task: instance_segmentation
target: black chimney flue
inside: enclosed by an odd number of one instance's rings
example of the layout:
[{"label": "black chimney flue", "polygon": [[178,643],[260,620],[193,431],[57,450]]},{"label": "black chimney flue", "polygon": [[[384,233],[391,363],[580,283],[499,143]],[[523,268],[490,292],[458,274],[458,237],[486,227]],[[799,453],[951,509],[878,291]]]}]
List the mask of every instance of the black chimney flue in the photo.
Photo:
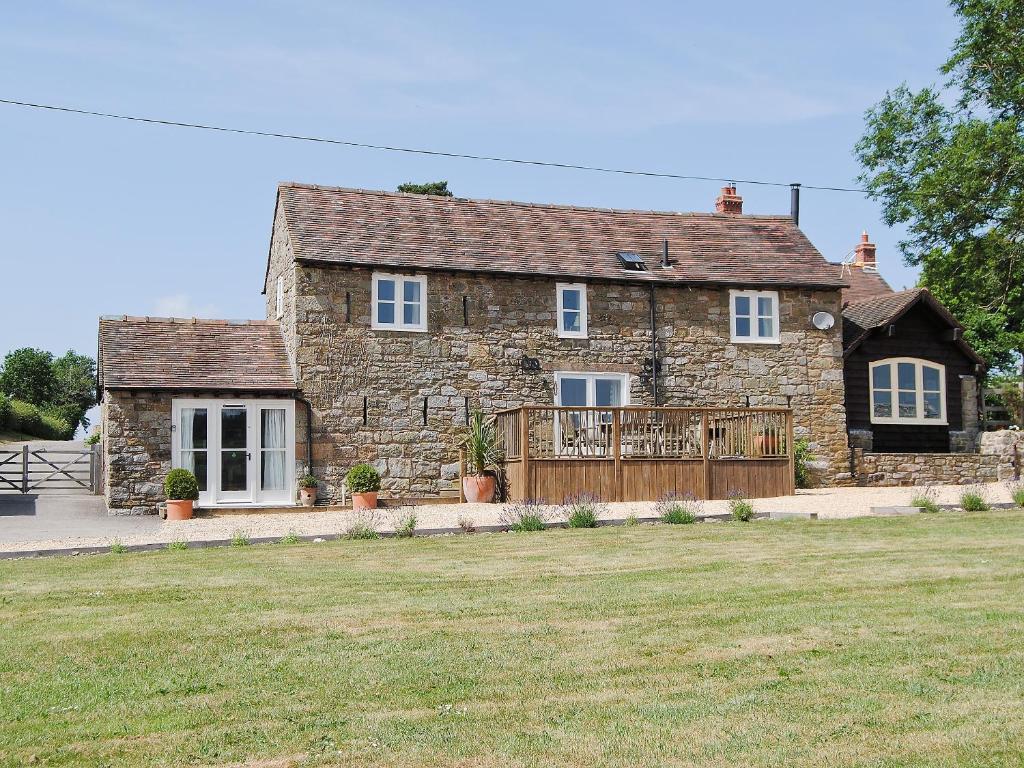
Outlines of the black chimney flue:
[{"label": "black chimney flue", "polygon": [[800,205],[800,183],[791,183],[791,214],[794,224],[799,225]]},{"label": "black chimney flue", "polygon": [[662,265],[663,268],[667,268],[670,266],[669,257],[669,244],[667,239],[664,239],[663,242]]}]

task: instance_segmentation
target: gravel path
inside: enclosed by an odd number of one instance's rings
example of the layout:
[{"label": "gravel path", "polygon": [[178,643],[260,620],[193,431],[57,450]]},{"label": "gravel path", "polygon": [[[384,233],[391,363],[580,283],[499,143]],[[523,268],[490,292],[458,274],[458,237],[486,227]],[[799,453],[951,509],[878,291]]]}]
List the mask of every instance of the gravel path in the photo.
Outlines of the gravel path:
[{"label": "gravel path", "polygon": [[[378,510],[371,514],[348,511],[325,511],[240,515],[162,522],[157,529],[138,534],[120,536],[117,540],[126,545],[228,539],[240,533],[250,538],[279,537],[292,533],[303,536],[331,536],[346,532],[357,522],[369,523],[382,532],[393,531],[409,513],[415,513],[417,530],[458,528],[462,519],[476,526],[500,525],[503,506],[499,504],[452,504],[401,508],[394,510]],[[871,515],[871,507],[907,505],[920,488],[839,488],[800,491],[794,496],[753,500],[756,512],[784,511],[816,513],[823,519]],[[63,548],[109,546],[114,540],[109,536],[69,537],[63,539],[0,542],[0,551],[8,552]],[[653,502],[610,503],[601,518],[623,520],[632,514],[642,518],[656,515]],[[1011,501],[1009,487],[1001,482],[976,486],[990,503],[1005,503]],[[934,486],[935,499],[941,504],[955,504],[964,490],[964,486]],[[728,501],[708,501],[702,503],[703,513],[708,514],[728,513]],[[558,519],[557,510],[550,510],[551,520]]]}]

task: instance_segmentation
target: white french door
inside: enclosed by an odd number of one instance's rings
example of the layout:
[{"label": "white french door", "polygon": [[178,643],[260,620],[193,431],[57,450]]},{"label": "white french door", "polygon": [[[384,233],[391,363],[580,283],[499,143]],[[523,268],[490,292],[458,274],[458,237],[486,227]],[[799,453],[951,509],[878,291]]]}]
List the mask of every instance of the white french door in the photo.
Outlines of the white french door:
[{"label": "white french door", "polygon": [[[629,387],[627,374],[555,372],[555,405],[563,408],[618,407],[628,404]],[[557,412],[553,429],[558,452],[563,454],[592,455],[604,455],[609,439],[608,426],[611,422],[611,412],[581,410]]]},{"label": "white french door", "polygon": [[294,502],[294,400],[175,399],[172,404],[172,466],[187,468],[196,475],[200,490],[199,505],[236,504],[288,504]]}]

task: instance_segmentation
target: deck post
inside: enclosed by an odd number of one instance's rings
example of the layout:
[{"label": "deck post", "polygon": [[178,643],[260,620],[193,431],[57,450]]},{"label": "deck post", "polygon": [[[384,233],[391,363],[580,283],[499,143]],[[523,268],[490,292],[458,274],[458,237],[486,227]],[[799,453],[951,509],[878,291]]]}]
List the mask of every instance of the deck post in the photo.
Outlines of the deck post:
[{"label": "deck post", "polygon": [[711,468],[709,454],[708,419],[706,410],[701,410],[701,427],[700,444],[702,460],[703,478],[703,486],[704,484],[702,499],[711,499]]},{"label": "deck post", "polygon": [[793,416],[791,408],[786,410],[786,442],[788,458],[788,477],[787,481],[788,495],[793,495],[795,492],[795,452],[794,431]]},{"label": "deck post", "polygon": [[613,419],[612,430],[613,468],[613,473],[614,501],[623,501],[621,454],[621,408],[616,408],[612,410]]},{"label": "deck post", "polygon": [[528,498],[527,494],[530,487],[529,466],[529,446],[530,442],[529,429],[529,410],[528,406],[523,406],[520,411],[520,443],[521,465],[521,489],[520,500],[524,501]]}]

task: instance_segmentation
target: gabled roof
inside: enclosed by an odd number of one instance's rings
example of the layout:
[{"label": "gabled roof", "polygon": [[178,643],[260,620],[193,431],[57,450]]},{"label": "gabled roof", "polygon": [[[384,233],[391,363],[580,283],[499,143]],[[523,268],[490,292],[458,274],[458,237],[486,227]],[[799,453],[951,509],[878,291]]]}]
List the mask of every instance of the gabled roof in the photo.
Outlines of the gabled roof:
[{"label": "gabled roof", "polygon": [[978,364],[985,365],[984,361],[962,337],[963,327],[942,304],[925,287],[897,292],[892,292],[847,305],[843,310],[844,330],[844,357],[848,356],[864,342],[874,331],[895,323],[912,308],[920,303],[926,305],[951,328],[961,330],[960,338],[953,340],[964,353]]},{"label": "gabled roof", "polygon": [[840,265],[840,273],[848,279],[849,287],[842,290],[842,301],[843,305],[861,302],[881,295],[892,294],[893,290],[876,269],[866,268],[859,266]]},{"label": "gabled roof", "polygon": [[[296,262],[420,270],[465,271],[585,279],[686,284],[779,285],[817,287],[844,287],[848,281],[826,261],[789,217],[620,210],[419,195],[286,183],[279,186],[277,204],[283,211]],[[637,252],[646,261],[647,271],[624,270],[615,255],[621,251]],[[671,268],[660,268],[663,244],[668,239]]]},{"label": "gabled roof", "polygon": [[116,316],[101,318],[99,326],[99,356],[98,373],[100,389],[152,389],[287,392],[297,389],[280,329],[277,323],[269,321],[239,321]]}]

